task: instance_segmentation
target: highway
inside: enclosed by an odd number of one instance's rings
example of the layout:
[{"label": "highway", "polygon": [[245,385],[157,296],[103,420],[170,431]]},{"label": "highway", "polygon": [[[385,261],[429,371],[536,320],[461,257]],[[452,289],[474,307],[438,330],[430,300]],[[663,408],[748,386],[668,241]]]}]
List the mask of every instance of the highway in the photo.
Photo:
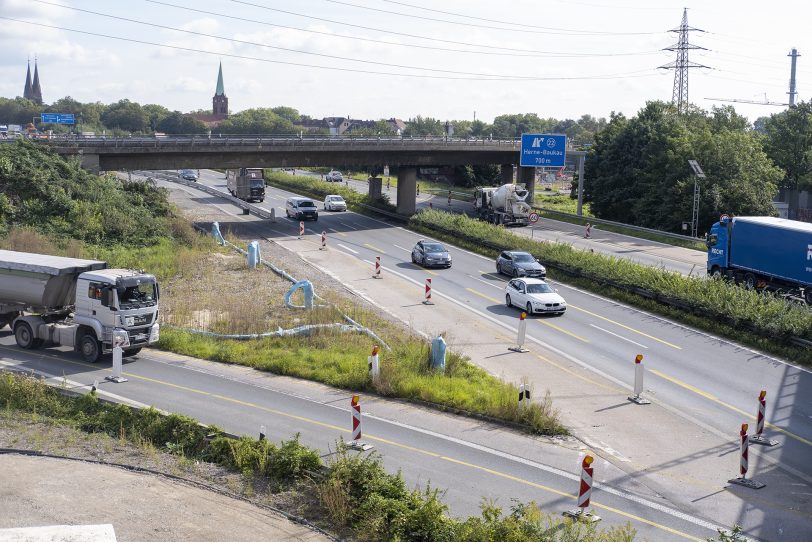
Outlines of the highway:
[{"label": "highway", "polygon": [[[761,456],[765,463],[801,479],[808,485],[812,472],[808,460],[812,438],[811,380],[809,371],[732,343],[563,284],[555,284],[570,305],[569,313],[561,318],[533,317],[528,328],[528,339],[546,354],[587,368],[602,380],[627,387],[630,382],[631,361],[637,353],[643,353],[649,370],[645,389],[660,404],[700,427],[735,440],[741,423],[748,422],[754,427],[757,393],[763,388],[770,399],[768,414],[768,434],[781,444],[769,449],[751,449],[751,455]],[[410,263],[410,249],[421,236],[372,218],[349,213],[321,213],[318,223],[306,223],[308,234],[315,237],[324,228],[338,252],[347,258],[370,264],[377,255],[382,256],[385,272],[394,274],[415,286],[415,298],[420,295],[425,278],[432,278],[435,296],[464,309],[472,320],[486,321],[514,334],[518,311],[504,307],[504,279],[493,272],[493,262],[477,255],[450,247],[455,266],[448,270],[423,270]],[[290,247],[298,229],[296,222],[279,217],[277,223],[250,221],[252,231]],[[466,352],[494,373],[512,376],[529,375],[533,381],[543,381],[544,375],[535,363],[526,363],[508,373],[497,364],[490,365],[474,352]],[[276,216],[284,217],[284,201],[290,193],[269,188],[264,208],[276,208]],[[204,172],[201,182],[224,190],[224,179],[218,174]],[[397,313],[399,307],[388,307]]]},{"label": "highway", "polygon": [[[184,208],[218,215],[222,226],[250,238],[263,238],[286,247],[353,287],[363,289],[370,299],[424,333],[452,328],[449,344],[471,356],[475,363],[512,382],[528,376],[540,396],[546,386],[575,434],[602,457],[599,480],[652,503],[619,494],[593,497],[606,523],[617,524],[629,520],[649,540],[701,540],[715,534],[710,523],[743,524],[750,534],[764,540],[801,540],[812,536],[809,502],[812,470],[808,464],[812,442],[811,372],[729,342],[560,283],[555,285],[571,306],[561,318],[532,317],[527,328],[530,354],[501,357],[516,331],[518,311],[504,307],[504,278],[495,274],[491,260],[450,246],[455,265],[449,270],[423,270],[410,263],[410,249],[421,236],[399,227],[355,213],[320,213],[319,222],[306,223],[308,239],[297,241],[298,223],[284,218],[284,202],[290,193],[269,188],[263,208],[276,210],[277,222],[241,216],[237,207],[190,188],[167,183]],[[369,422],[368,433],[392,470],[401,468],[410,484],[427,482],[448,490],[444,498],[456,516],[476,513],[481,496],[495,497],[506,507],[511,497],[536,501],[556,513],[571,506],[572,479],[549,467],[573,474],[574,455],[543,444],[543,439],[530,439],[468,421],[425,412],[416,415],[375,400],[373,414],[392,413]],[[163,354],[149,352],[126,366],[132,382],[115,388],[115,394],[172,411],[184,412],[237,433],[253,434],[270,415],[273,438],[285,438],[300,430],[305,442],[326,451],[337,436],[348,433],[347,392],[333,392],[305,404],[290,400],[312,395],[298,389],[278,397],[256,382],[267,378],[277,387],[284,378],[228,376],[235,368],[207,365],[208,370],[192,369]],[[752,469],[768,486],[757,494],[744,489],[724,489],[725,481],[737,474],[737,433],[741,422],[753,423],[759,389],[768,390],[767,435],[780,443],[773,448],[751,449]],[[63,374],[86,385],[107,369],[53,358],[49,350],[32,355],[13,348],[2,348],[4,363]],[[631,382],[631,359],[643,352],[648,373],[644,393],[656,404],[639,408],[624,400]],[[424,278],[433,278],[435,308],[421,305]],[[223,175],[202,170],[201,182],[225,191]],[[368,280],[375,256],[382,256],[386,280]],[[329,235],[329,253],[317,251],[316,244],[322,229]],[[2,344],[11,344],[5,330]],[[622,433],[615,423],[626,422]]]},{"label": "highway", "polygon": [[[233,433],[256,436],[263,425],[270,439],[288,439],[299,432],[302,443],[320,449],[328,460],[339,438],[350,440],[350,393],[241,368],[193,360],[179,356],[150,351],[125,364],[126,383],[114,384],[103,379],[111,373],[109,363],[87,364],[62,347],[30,352],[17,349],[9,332],[0,331],[0,368],[52,376],[52,383],[85,393],[96,380],[102,397],[139,406],[148,405],[171,412],[189,415]],[[398,403],[362,398],[364,440],[381,454],[390,473],[401,470],[409,484],[444,489],[443,502],[452,503],[452,514],[458,517],[479,514],[481,499],[494,499],[506,509],[514,497],[524,502],[535,501],[548,513],[557,514],[573,508],[578,479],[573,473],[579,451],[541,439],[534,439],[482,423]],[[658,496],[600,458],[595,466],[601,471],[592,498],[593,512],[603,518],[602,527],[631,523],[642,537],[657,541],[686,540],[700,541],[715,534],[715,523],[683,513],[665,504]]]},{"label": "highway", "polygon": [[[628,259],[642,264],[670,270],[684,275],[701,276],[706,275],[706,254],[702,252],[603,230],[598,226],[593,226],[591,239],[584,239],[584,226],[545,218],[540,218],[535,225],[511,229],[516,234],[550,242],[565,243],[582,250],[591,250],[598,253],[623,259]],[[462,193],[453,193],[450,207],[446,194],[428,192],[424,190],[417,199],[417,209],[432,207],[432,208],[475,216],[473,204],[469,199],[461,198]],[[361,193],[368,193],[368,183],[349,179],[343,184]],[[392,185],[387,191],[385,178],[382,184],[382,193],[386,195],[394,205],[397,201],[397,187]],[[320,176],[309,171],[296,169],[295,175]],[[585,216],[583,223],[589,222],[589,218]]]}]

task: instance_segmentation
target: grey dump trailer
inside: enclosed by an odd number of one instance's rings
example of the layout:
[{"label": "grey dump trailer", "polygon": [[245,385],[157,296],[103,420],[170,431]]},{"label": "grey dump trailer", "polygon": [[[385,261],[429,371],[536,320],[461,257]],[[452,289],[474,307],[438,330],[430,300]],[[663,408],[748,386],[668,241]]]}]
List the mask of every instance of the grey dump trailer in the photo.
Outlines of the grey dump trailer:
[{"label": "grey dump trailer", "polygon": [[101,355],[112,352],[114,337],[121,343],[125,356],[135,355],[146,345],[156,342],[159,338],[158,312],[159,288],[155,277],[142,271],[122,269],[107,269],[106,262],[12,251],[0,250],[0,329],[10,326],[19,347],[32,350],[46,344],[71,346],[88,362],[96,362]]}]

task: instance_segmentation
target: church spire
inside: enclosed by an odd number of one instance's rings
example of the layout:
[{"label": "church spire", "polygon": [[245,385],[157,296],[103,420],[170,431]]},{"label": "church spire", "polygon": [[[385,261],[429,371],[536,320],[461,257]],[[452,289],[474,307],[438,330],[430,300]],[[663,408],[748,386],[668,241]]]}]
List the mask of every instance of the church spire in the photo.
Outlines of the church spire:
[{"label": "church spire", "polygon": [[222,62],[220,62],[217,81],[216,88],[215,96],[224,96],[224,88],[222,68]]},{"label": "church spire", "polygon": [[28,64],[27,73],[24,90],[23,97],[33,101],[33,95],[31,74],[30,65],[30,58],[29,56]]},{"label": "church spire", "polygon": [[39,105],[43,104],[42,94],[38,72],[37,60],[35,56],[35,68],[32,86],[33,102]]}]

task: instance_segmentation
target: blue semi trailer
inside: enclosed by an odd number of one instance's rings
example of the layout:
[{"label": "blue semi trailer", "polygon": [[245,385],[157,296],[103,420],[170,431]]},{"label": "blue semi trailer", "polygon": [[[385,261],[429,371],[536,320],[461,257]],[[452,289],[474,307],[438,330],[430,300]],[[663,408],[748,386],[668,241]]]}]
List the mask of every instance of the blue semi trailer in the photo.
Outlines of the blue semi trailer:
[{"label": "blue semi trailer", "polygon": [[803,297],[808,304],[812,305],[812,224],[772,217],[730,217],[724,215],[711,228],[706,240],[708,250],[707,269],[710,276],[730,278],[748,288],[769,289]]}]

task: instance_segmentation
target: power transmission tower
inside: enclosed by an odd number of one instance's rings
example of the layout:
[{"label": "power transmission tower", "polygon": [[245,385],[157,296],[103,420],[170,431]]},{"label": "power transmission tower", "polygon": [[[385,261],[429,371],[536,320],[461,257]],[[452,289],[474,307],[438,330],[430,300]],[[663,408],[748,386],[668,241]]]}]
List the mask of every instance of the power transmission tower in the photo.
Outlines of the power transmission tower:
[{"label": "power transmission tower", "polygon": [[673,51],[677,53],[676,61],[659,67],[662,69],[674,69],[675,73],[672,97],[672,101],[677,107],[679,114],[686,112],[689,101],[688,98],[688,70],[691,68],[707,68],[709,67],[689,61],[688,54],[688,50],[708,50],[705,48],[695,45],[689,43],[689,31],[695,31],[704,32],[704,30],[699,29],[688,26],[687,19],[687,7],[683,14],[682,21],[679,27],[669,31],[674,32],[679,34],[678,43],[662,50]]},{"label": "power transmission tower", "polygon": [[802,56],[798,52],[796,48],[792,48],[791,52],[787,56],[791,56],[791,75],[789,85],[789,105],[790,107],[795,105],[795,100],[797,95],[796,86],[796,69],[797,57]]}]

